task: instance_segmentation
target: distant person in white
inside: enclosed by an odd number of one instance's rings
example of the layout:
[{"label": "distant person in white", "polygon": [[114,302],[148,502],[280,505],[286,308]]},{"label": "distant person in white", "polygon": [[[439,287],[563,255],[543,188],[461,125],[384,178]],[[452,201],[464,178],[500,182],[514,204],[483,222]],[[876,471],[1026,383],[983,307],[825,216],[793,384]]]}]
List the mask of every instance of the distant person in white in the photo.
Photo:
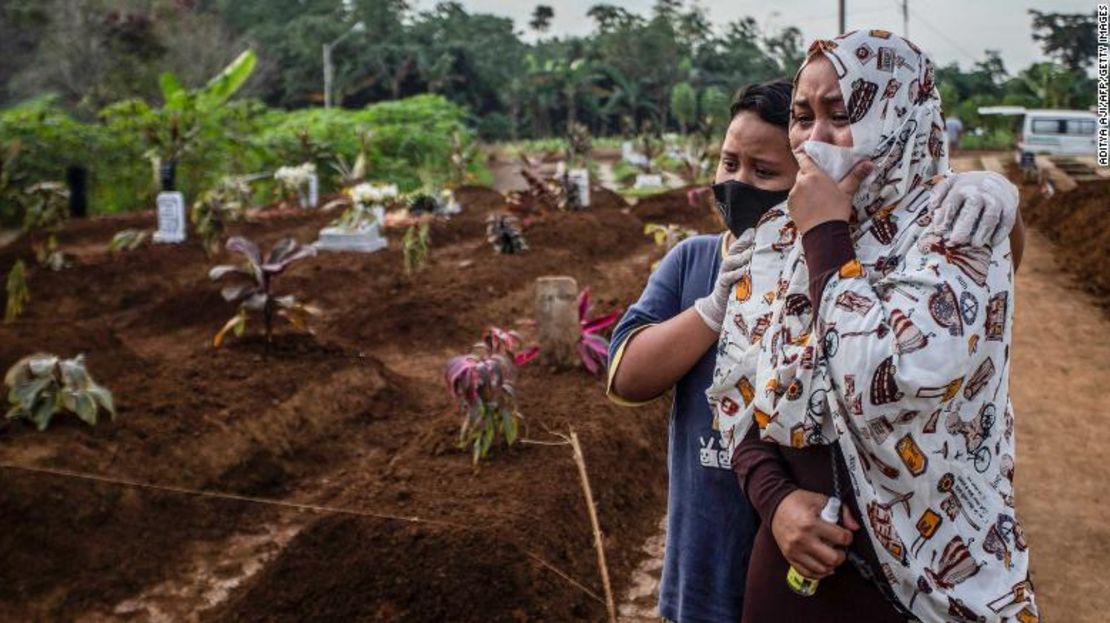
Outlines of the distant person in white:
[{"label": "distant person in white", "polygon": [[950,149],[956,149],[960,147],[960,139],[961,139],[964,127],[960,119],[954,116],[948,118],[946,121],[946,132],[947,132]]}]

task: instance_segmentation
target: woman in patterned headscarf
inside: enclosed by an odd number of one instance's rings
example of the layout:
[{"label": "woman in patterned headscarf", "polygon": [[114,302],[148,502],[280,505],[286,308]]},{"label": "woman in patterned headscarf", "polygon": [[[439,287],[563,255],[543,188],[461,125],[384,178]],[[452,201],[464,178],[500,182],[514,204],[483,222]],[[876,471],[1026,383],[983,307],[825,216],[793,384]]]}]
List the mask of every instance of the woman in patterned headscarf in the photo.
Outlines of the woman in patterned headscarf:
[{"label": "woman in patterned headscarf", "polygon": [[[796,79],[790,136],[801,169],[784,213],[771,214],[759,225],[749,274],[728,309],[710,401],[742,403],[742,410],[717,411],[741,484],[764,520],[751,557],[744,620],[889,621],[915,617],[925,621],[1038,620],[1029,574],[1027,547],[1013,509],[1013,417],[1008,398],[1010,324],[1013,302],[1012,258],[1006,241],[992,248],[950,244],[935,233],[935,200],[950,178],[940,103],[930,59],[908,40],[875,29],[815,42]],[[794,596],[785,585],[788,564],[810,578],[825,578],[814,597]],[[831,494],[847,504],[838,526],[817,517]],[[1012,193],[1000,184],[995,194]]]}]

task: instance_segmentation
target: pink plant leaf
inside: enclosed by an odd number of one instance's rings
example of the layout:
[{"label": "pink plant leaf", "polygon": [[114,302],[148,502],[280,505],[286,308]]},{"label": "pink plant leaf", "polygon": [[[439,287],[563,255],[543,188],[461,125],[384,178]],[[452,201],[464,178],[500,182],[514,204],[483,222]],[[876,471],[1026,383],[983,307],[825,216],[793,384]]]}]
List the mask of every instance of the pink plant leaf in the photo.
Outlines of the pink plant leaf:
[{"label": "pink plant leaf", "polygon": [[578,316],[580,323],[586,322],[591,308],[591,300],[590,288],[588,287],[581,290],[578,300]]},{"label": "pink plant leaf", "polygon": [[587,335],[592,334],[605,329],[616,323],[620,318],[623,312],[622,310],[618,310],[604,316],[587,321],[582,323],[581,328],[583,334]]},{"label": "pink plant leaf", "polygon": [[540,352],[540,348],[537,346],[531,346],[516,354],[514,360],[515,365],[519,366],[523,366],[537,358]]}]

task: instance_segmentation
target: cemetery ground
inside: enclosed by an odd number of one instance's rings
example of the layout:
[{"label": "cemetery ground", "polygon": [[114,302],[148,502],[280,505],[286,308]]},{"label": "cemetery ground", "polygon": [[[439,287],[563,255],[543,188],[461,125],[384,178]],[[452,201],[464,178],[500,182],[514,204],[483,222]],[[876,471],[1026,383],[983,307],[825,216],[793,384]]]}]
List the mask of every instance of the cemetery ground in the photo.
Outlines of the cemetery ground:
[{"label": "cemetery ground", "polygon": [[[31,352],[86,353],[91,374],[115,393],[120,416],[91,428],[71,417],[59,417],[44,434],[13,422],[0,435],[0,620],[180,620],[235,621],[373,620],[439,621],[604,620],[605,609],[590,524],[569,446],[530,443],[495,448],[476,468],[456,443],[460,414],[442,384],[443,363],[468,349],[488,325],[519,329],[532,344],[533,281],[542,275],[569,275],[592,290],[598,314],[628,306],[638,295],[660,250],[643,233],[644,223],[675,223],[704,232],[719,230],[712,214],[688,207],[685,190],[669,191],[630,206],[614,193],[595,187],[590,209],[548,213],[524,232],[530,249],[521,255],[495,255],[485,239],[485,216],[505,204],[499,192],[473,187],[458,190],[463,213],[432,226],[428,269],[405,277],[396,229],[388,232],[391,248],[372,254],[324,253],[293,266],[277,285],[324,309],[311,337],[283,327],[267,353],[257,322],[216,350],[210,338],[234,311],[207,276],[207,269],[232,257],[206,258],[196,240],[110,255],[103,247],[118,229],[153,226],[152,212],[70,222],[58,237],[61,246],[77,257],[71,269],[33,274],[33,301],[18,322],[0,326],[0,368]],[[1011,388],[1018,420],[1017,507],[1032,549],[1033,575],[1047,621],[1100,621],[1108,609],[1110,540],[1101,498],[1110,454],[1102,434],[1110,417],[1110,319],[1082,261],[1076,258],[1074,235],[1108,231],[1106,215],[1084,206],[1088,226],[1061,229],[1045,214],[1104,201],[1110,189],[1102,182],[1043,200],[1033,186],[1022,187],[1032,231],[1020,271]],[[666,494],[666,398],[630,411],[607,401],[601,380],[581,370],[553,371],[535,361],[523,367],[518,388],[525,440],[551,442],[572,426],[581,438],[617,599],[650,582],[658,564],[644,563],[645,542],[656,558]],[[268,245],[288,235],[309,242],[333,215],[283,211],[231,229]],[[653,595],[622,611],[629,620],[652,616]],[[74,477],[76,472],[176,489],[151,489]],[[0,249],[0,266],[29,251],[22,239]],[[256,498],[312,506],[297,509],[258,502]],[[29,472],[12,466],[46,467],[55,473]],[[212,498],[185,490],[228,494]]]}]

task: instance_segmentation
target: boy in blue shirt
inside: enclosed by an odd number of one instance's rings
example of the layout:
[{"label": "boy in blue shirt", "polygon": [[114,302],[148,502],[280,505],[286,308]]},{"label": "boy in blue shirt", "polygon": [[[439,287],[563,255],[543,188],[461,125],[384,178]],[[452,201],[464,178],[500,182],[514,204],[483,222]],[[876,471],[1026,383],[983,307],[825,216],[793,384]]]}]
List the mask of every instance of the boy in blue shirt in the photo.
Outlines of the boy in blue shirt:
[{"label": "boy in blue shirt", "polygon": [[749,233],[738,240],[729,232],[692,237],[680,243],[658,264],[638,302],[631,307],[615,329],[610,348],[608,394],[615,402],[633,407],[676,387],[669,421],[667,538],[660,594],[660,612],[664,619],[683,623],[740,621],[747,564],[759,519],[739,487],[705,397],[713,372],[718,338],[728,297],[750,256],[750,229],[763,211],[785,200],[798,169],[787,139],[791,83],[781,80],[745,88],[732,106],[730,126],[722,146],[714,190],[730,231]]}]

